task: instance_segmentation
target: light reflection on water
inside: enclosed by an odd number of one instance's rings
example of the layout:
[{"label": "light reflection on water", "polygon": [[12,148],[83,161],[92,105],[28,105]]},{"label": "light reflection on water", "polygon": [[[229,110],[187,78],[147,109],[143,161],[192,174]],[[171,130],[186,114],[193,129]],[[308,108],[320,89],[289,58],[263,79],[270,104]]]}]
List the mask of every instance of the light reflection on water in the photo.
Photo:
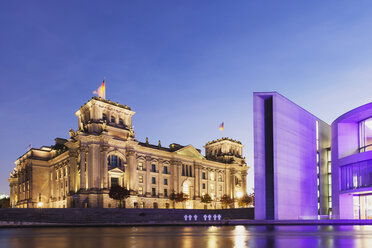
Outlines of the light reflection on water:
[{"label": "light reflection on water", "polygon": [[51,248],[67,247],[71,248],[98,247],[121,247],[140,248],[144,247],[149,248],[154,247],[163,248],[183,247],[181,248],[204,247],[210,248],[219,247],[267,247],[290,248],[300,247],[309,248],[323,247],[327,248],[338,247],[358,248],[363,247],[372,247],[372,226],[208,226],[195,226],[191,227],[175,226],[160,226],[158,227],[122,227],[46,228],[26,228],[0,229],[0,247],[24,247]]}]

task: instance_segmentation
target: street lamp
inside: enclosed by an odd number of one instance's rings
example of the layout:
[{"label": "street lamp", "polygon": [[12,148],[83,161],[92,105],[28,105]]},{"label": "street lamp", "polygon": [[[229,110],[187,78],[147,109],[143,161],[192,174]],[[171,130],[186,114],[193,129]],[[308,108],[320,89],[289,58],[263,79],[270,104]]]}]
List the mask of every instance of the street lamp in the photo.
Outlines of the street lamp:
[{"label": "street lamp", "polygon": [[243,196],[243,192],[241,191],[237,191],[236,194],[237,198],[241,198]]},{"label": "street lamp", "polygon": [[41,193],[39,193],[39,202],[37,203],[37,207],[40,208],[44,207],[43,206],[43,202],[41,200]]}]

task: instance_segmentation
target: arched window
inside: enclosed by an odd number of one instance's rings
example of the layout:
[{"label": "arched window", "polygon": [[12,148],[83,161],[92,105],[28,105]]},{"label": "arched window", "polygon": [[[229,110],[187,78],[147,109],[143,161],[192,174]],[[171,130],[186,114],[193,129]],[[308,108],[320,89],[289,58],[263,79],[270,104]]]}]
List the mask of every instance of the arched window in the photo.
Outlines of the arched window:
[{"label": "arched window", "polygon": [[107,120],[107,115],[103,113],[102,115],[102,119],[105,123]]},{"label": "arched window", "polygon": [[123,119],[121,118],[119,118],[119,123],[120,125],[124,125]]}]

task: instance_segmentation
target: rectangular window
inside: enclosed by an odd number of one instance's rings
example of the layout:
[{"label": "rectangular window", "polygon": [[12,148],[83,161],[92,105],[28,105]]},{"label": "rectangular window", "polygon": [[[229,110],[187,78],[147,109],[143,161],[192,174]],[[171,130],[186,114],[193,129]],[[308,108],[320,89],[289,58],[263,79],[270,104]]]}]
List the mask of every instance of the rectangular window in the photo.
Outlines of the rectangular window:
[{"label": "rectangular window", "polygon": [[139,187],[138,189],[138,193],[139,195],[143,195],[143,187]]},{"label": "rectangular window", "polygon": [[152,164],[152,168],[151,172],[156,172],[156,165],[154,164]]},{"label": "rectangular window", "polygon": [[211,174],[210,172],[210,180],[214,181],[215,179],[213,171]]},{"label": "rectangular window", "polygon": [[154,177],[152,177],[152,184],[156,184],[156,178]]},{"label": "rectangular window", "polygon": [[166,189],[164,189],[164,197],[168,197],[168,190]]},{"label": "rectangular window", "polygon": [[206,175],[205,172],[202,172],[202,179],[206,179]]},{"label": "rectangular window", "polygon": [[139,183],[143,183],[143,176],[139,176]]},{"label": "rectangular window", "polygon": [[190,164],[189,169],[189,174],[191,178],[192,176],[192,166]]},{"label": "rectangular window", "polygon": [[165,166],[163,168],[163,174],[168,174],[168,168],[169,167]]},{"label": "rectangular window", "polygon": [[143,171],[143,164],[144,163],[140,162],[138,164],[138,170]]},{"label": "rectangular window", "polygon": [[152,188],[152,196],[156,196],[156,189],[154,188]]},{"label": "rectangular window", "polygon": [[205,183],[202,184],[202,189],[205,189]]},{"label": "rectangular window", "polygon": [[164,185],[168,185],[168,179],[166,177],[164,180]]}]

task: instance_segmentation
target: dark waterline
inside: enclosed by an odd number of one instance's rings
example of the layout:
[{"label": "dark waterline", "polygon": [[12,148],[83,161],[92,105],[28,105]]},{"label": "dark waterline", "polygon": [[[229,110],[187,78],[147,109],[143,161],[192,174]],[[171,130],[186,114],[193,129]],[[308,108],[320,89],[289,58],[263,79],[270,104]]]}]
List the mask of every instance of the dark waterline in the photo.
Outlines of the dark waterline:
[{"label": "dark waterline", "polygon": [[138,248],[147,247],[166,248],[181,247],[185,248],[198,247],[261,247],[276,247],[283,248],[306,247],[345,247],[349,248],[372,247],[372,226],[255,226],[196,226],[192,227],[174,226],[163,226],[159,227],[115,227],[49,228],[22,228],[0,229],[0,247],[54,248],[67,247],[71,248],[98,247],[110,248],[125,247]]}]

